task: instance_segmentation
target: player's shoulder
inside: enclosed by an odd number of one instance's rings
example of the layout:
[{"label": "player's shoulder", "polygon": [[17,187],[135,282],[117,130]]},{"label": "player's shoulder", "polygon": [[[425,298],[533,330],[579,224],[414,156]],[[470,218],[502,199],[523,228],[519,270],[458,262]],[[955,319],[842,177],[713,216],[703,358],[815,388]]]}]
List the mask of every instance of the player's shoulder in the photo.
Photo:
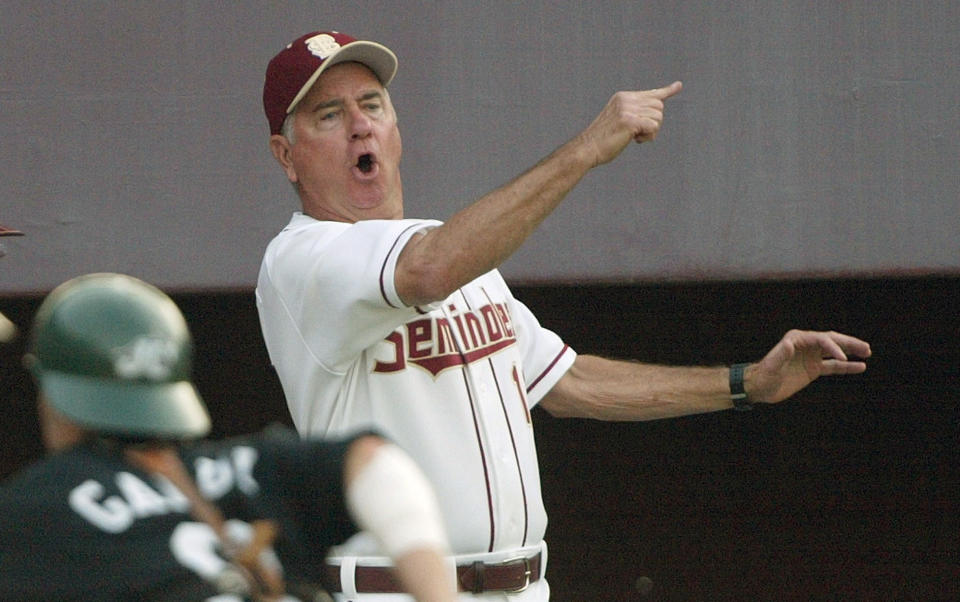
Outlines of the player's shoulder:
[{"label": "player's shoulder", "polygon": [[353,442],[360,437],[378,434],[372,431],[365,430],[330,438],[303,438],[287,425],[272,425],[258,432],[216,440],[207,440],[182,448],[181,456],[200,482],[215,473],[221,476],[232,474],[237,485],[242,485],[245,476],[255,480],[263,490],[273,492],[307,488],[321,489],[318,483],[340,480],[346,457]]},{"label": "player's shoulder", "polygon": [[288,427],[283,426],[271,426],[262,430],[214,439],[204,439],[187,442],[181,445],[180,450],[181,456],[186,459],[195,459],[199,457],[214,458],[233,455],[238,448],[245,448],[266,449],[272,446],[274,441],[289,440],[296,434],[290,435]]},{"label": "player's shoulder", "polygon": [[281,264],[292,270],[298,278],[302,277],[302,270],[314,265],[320,258],[327,257],[332,250],[333,256],[341,258],[365,255],[378,250],[384,253],[403,245],[403,241],[416,232],[436,227],[443,223],[436,220],[418,219],[379,219],[354,222],[321,221],[302,214],[295,214],[289,223],[268,245],[264,258],[265,265],[271,266],[270,273],[275,273],[276,265]]},{"label": "player's shoulder", "polygon": [[295,212],[284,228],[271,241],[270,246],[275,247],[279,245],[289,245],[308,236],[315,244],[318,237],[335,237],[340,233],[349,228],[352,224],[344,222],[318,220],[300,212]]},{"label": "player's shoulder", "polygon": [[295,457],[311,449],[332,448],[342,443],[346,444],[358,437],[360,433],[336,439],[321,439],[303,438],[291,427],[282,423],[273,423],[257,431],[216,439],[199,440],[185,445],[180,449],[183,458],[194,459],[201,457],[211,458],[235,456],[239,449],[252,449],[265,456],[278,456],[291,455]]},{"label": "player's shoulder", "polygon": [[4,479],[0,486],[0,511],[5,519],[10,519],[10,515],[5,512],[12,508],[25,512],[47,506],[65,497],[67,493],[88,480],[107,481],[122,465],[117,460],[109,457],[86,445],[81,445],[74,448],[45,456],[31,463]]}]

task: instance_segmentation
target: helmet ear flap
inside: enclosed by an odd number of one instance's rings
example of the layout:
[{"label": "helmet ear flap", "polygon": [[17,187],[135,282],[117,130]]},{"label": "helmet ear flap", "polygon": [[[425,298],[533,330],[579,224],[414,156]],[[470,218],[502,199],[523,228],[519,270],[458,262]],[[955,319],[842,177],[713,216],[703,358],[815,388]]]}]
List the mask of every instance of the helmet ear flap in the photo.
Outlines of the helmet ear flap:
[{"label": "helmet ear flap", "polygon": [[157,288],[130,276],[103,273],[84,276],[68,281],[51,292],[38,309],[24,365],[33,375],[44,396],[55,409],[86,429],[110,435],[137,438],[188,438],[206,435],[210,426],[208,412],[191,382],[192,342],[185,320],[174,302]]}]

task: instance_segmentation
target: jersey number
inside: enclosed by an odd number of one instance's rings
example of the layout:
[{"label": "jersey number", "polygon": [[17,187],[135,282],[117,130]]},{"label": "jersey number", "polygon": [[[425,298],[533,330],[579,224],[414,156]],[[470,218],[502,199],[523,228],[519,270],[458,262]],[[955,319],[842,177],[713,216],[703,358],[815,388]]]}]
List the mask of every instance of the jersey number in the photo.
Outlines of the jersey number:
[{"label": "jersey number", "polygon": [[[223,580],[229,580],[236,571],[231,563],[224,559],[220,553],[221,545],[219,538],[212,528],[207,523],[186,521],[179,524],[174,530],[170,540],[171,552],[180,564],[215,586],[227,585]],[[231,519],[226,522],[226,528],[230,537],[239,544],[248,544],[252,538],[253,528],[250,524],[239,520]],[[245,597],[235,594],[221,594],[207,599],[207,602],[243,602]],[[280,562],[272,548],[267,548],[264,552],[263,562],[279,568]],[[281,599],[282,602],[300,602],[297,598],[287,596]]]}]

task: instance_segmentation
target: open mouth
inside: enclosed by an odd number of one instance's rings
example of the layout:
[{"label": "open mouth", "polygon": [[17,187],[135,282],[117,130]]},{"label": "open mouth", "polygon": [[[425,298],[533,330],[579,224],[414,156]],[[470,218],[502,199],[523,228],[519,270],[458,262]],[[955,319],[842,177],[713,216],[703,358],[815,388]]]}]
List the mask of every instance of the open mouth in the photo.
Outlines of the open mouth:
[{"label": "open mouth", "polygon": [[371,172],[374,166],[373,156],[370,154],[364,154],[359,157],[357,163],[357,167],[362,173],[366,174]]}]

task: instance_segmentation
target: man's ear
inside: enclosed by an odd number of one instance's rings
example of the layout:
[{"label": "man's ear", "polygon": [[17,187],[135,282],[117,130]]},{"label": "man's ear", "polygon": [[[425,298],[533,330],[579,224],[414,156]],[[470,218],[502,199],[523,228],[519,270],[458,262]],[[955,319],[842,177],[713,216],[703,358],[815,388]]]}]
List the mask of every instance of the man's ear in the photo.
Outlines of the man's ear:
[{"label": "man's ear", "polygon": [[291,156],[292,150],[289,140],[284,136],[276,134],[270,136],[269,144],[271,152],[286,174],[289,180],[294,184],[298,181]]},{"label": "man's ear", "polygon": [[45,448],[49,451],[59,451],[77,444],[87,436],[87,431],[55,409],[46,398],[41,390],[37,396],[38,402],[37,408],[42,438]]}]

